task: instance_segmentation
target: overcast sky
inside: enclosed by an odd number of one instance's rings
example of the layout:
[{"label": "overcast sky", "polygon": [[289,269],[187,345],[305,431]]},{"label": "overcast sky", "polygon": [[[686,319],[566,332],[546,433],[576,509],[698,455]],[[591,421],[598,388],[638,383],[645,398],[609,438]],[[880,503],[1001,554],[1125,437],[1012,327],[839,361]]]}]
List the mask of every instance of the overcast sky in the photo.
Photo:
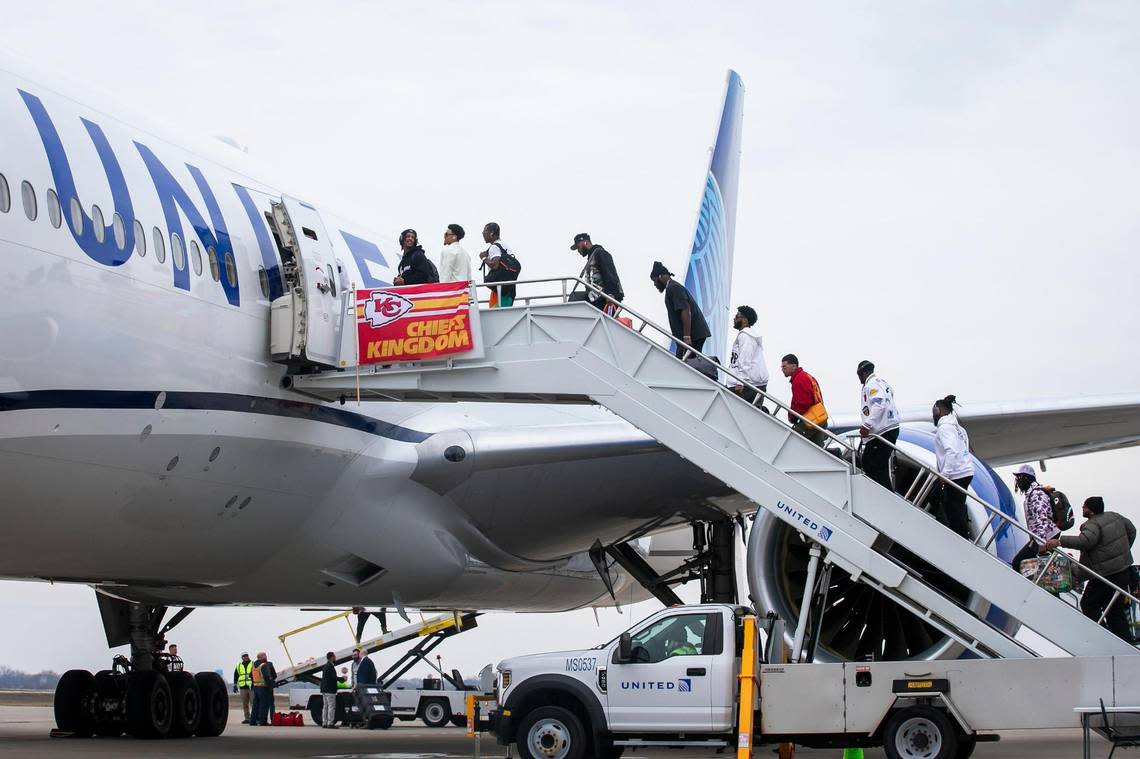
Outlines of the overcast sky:
[{"label": "overcast sky", "polygon": [[[756,307],[773,372],[779,356],[793,350],[816,376],[834,413],[857,410],[856,362],[872,357],[905,406],[922,406],[950,392],[969,402],[1137,392],[1140,363],[1134,349],[1140,221],[1140,6],[1129,2],[630,3],[484,3],[257,2],[7,3],[0,43],[165,121],[202,134],[230,136],[307,199],[383,231],[415,227],[433,253],[446,223],[459,222],[474,234],[487,220],[497,220],[530,276],[576,273],[581,262],[567,249],[574,232],[587,231],[614,254],[631,306],[660,316],[660,297],[646,278],[654,258],[683,271],[727,68],[738,70],[746,87],[733,301]],[[107,655],[91,590],[3,582],[0,597],[8,623],[0,632],[0,663],[28,669],[106,666]],[[511,654],[601,642],[632,617],[603,609],[599,631],[592,612],[536,617],[498,614],[444,648],[447,664],[473,670]],[[193,668],[229,667],[242,647],[278,651],[275,635],[314,617],[298,611],[199,610],[180,627],[178,639]],[[1050,462],[1048,478],[1079,499],[1100,492],[1111,507],[1140,518],[1132,469],[1140,465],[1140,452],[1128,451]],[[315,636],[313,652],[346,640]]]}]

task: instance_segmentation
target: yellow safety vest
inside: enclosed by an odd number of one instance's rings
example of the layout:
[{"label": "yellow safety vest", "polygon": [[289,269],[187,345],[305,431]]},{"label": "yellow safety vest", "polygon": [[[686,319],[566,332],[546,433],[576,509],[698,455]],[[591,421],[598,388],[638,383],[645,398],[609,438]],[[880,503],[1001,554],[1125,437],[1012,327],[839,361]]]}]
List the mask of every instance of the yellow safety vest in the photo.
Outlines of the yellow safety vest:
[{"label": "yellow safety vest", "polygon": [[254,662],[251,661],[247,663],[239,662],[236,667],[237,679],[238,688],[247,688],[251,686],[252,680],[252,673]]}]

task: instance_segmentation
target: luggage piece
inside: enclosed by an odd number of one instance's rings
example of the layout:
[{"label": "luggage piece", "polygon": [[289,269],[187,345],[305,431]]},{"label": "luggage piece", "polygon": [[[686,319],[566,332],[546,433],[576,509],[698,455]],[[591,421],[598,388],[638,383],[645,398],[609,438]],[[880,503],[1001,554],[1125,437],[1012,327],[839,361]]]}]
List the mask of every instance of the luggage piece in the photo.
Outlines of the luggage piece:
[{"label": "luggage piece", "polygon": [[1037,576],[1042,568],[1048,561],[1048,557],[1042,558],[1032,558],[1023,560],[1020,566],[1021,574],[1055,595],[1071,590],[1073,586],[1071,561],[1059,556],[1050,565],[1048,571],[1039,578]]}]

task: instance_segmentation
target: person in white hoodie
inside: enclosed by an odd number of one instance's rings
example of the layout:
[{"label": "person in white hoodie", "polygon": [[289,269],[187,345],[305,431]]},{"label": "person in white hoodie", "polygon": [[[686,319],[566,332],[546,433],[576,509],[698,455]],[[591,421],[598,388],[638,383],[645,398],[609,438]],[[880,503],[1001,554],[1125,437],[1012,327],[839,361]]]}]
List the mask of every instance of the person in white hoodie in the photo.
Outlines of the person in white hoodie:
[{"label": "person in white hoodie", "polygon": [[[954,410],[956,399],[954,395],[949,395],[934,402],[933,419],[936,428],[935,449],[938,472],[963,490],[967,490],[975,471],[970,450],[969,439]],[[942,483],[941,498],[941,514],[935,516],[954,531],[966,539],[970,537],[965,493]]]},{"label": "person in white hoodie", "polygon": [[460,243],[465,235],[464,229],[458,224],[449,224],[444,234],[444,245],[441,252],[439,270],[440,282],[458,282],[471,280],[471,263],[469,255]]},{"label": "person in white hoodie", "polygon": [[[755,325],[758,317],[754,309],[745,305],[739,307],[734,317],[733,326],[738,332],[731,350],[730,369],[762,391],[766,392],[769,378],[763,346],[762,337],[751,332],[750,328]],[[751,403],[755,400],[757,392],[733,379],[730,383],[734,392],[741,395],[745,400]]]}]

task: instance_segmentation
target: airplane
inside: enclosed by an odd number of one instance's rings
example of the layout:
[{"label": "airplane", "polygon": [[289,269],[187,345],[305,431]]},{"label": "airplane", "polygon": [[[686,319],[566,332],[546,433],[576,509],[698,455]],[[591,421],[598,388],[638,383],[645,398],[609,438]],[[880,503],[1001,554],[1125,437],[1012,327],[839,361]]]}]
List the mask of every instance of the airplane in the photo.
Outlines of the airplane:
[{"label": "airplane", "polygon": [[[332,246],[328,288],[389,286],[399,257],[392,235],[357,224],[267,176],[242,152],[220,142],[181,135],[4,52],[0,61],[0,273],[10,286],[0,306],[0,386],[1,578],[87,584],[94,588],[110,647],[132,644],[132,666],[146,673],[150,653],[186,612],[164,617],[173,607],[232,605],[560,611],[651,597],[631,573],[613,565],[608,586],[588,552],[592,546],[623,544],[660,535],[756,511],[724,485],[610,413],[591,406],[369,402],[358,406],[314,402],[282,386],[286,368],[270,359],[270,306],[284,294],[282,239],[273,220],[274,206],[287,208],[296,225]],[[1140,441],[1140,397],[1130,396],[976,407],[962,416],[972,434],[979,473],[971,488],[988,502],[1022,521],[1018,505],[990,466],[1130,446]],[[709,316],[715,346],[727,346],[744,83],[730,71],[684,281]],[[775,557],[752,591],[778,610],[792,610],[798,558],[787,549],[790,531],[761,514],[751,529]],[[125,692],[122,667],[73,676],[59,705],[112,686]],[[928,421],[908,420],[899,445],[919,459],[933,458]],[[957,655],[950,643],[936,635],[915,657]],[[460,470],[442,465],[444,450],[458,443],[470,452]],[[828,655],[853,658],[880,643],[862,638]],[[117,724],[104,728],[151,736],[165,732],[154,724]],[[1008,560],[1021,546],[1007,534],[992,549]],[[140,677],[148,697],[163,690],[160,680]],[[225,716],[203,726],[198,734],[220,734]]]}]

